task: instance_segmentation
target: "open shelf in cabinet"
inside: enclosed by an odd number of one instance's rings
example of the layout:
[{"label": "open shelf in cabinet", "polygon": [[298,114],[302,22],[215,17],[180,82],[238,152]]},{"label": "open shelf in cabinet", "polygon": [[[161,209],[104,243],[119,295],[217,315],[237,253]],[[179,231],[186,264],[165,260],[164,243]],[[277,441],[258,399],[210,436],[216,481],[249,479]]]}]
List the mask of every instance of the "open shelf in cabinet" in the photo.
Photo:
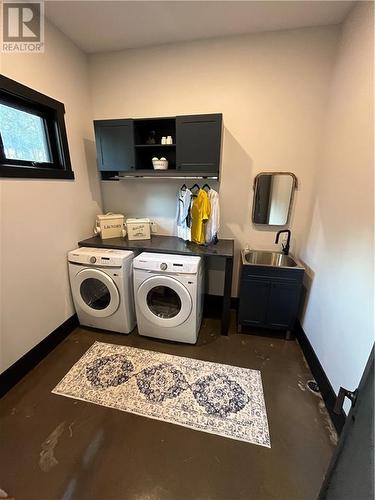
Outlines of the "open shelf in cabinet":
[{"label": "open shelf in cabinet", "polygon": [[159,159],[163,157],[168,161],[168,170],[176,170],[176,150],[177,149],[173,148],[146,147],[148,148],[135,148],[135,171],[148,169],[153,170],[152,158],[156,157]]},{"label": "open shelf in cabinet", "polygon": [[[166,137],[171,136],[173,141],[175,142],[176,134],[176,118],[165,117],[167,118],[158,118],[136,119],[134,121],[134,136],[136,148],[139,147],[169,147],[172,145],[162,145],[161,142],[162,137]],[[155,139],[155,144],[148,144],[151,138]]]}]

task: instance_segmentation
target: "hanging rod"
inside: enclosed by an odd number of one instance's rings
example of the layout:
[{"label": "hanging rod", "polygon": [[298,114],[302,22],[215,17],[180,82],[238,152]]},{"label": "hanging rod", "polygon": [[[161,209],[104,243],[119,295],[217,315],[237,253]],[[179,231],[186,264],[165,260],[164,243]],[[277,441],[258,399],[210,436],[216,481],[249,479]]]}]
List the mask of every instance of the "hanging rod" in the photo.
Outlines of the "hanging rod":
[{"label": "hanging rod", "polygon": [[218,176],[159,176],[161,177],[155,176],[140,175],[138,176],[132,175],[126,176],[115,176],[108,179],[109,180],[118,180],[139,179],[163,179],[188,180],[201,179],[218,180]]}]

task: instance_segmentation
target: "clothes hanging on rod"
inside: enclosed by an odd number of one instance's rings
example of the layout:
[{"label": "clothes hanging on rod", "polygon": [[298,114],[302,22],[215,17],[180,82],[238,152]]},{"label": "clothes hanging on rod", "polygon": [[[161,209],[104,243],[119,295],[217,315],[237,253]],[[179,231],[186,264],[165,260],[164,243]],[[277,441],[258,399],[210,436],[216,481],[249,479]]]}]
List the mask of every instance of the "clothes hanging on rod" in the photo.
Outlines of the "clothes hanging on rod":
[{"label": "clothes hanging on rod", "polygon": [[180,188],[177,199],[177,236],[186,241],[192,241],[200,245],[216,243],[218,240],[218,235],[220,219],[219,194],[206,183],[201,187],[196,183],[189,188],[184,183]]},{"label": "clothes hanging on rod", "polygon": [[177,209],[177,236],[187,241],[191,241],[191,216],[190,209],[191,211],[192,192],[184,185],[180,189],[178,194]]}]

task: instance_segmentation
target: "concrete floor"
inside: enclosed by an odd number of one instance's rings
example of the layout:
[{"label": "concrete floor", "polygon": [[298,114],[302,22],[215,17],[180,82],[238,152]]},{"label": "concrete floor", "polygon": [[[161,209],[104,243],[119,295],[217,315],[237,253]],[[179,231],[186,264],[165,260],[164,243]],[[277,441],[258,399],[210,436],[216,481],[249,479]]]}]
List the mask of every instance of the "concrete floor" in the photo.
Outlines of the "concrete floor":
[{"label": "concrete floor", "polygon": [[[233,320],[231,334],[227,337],[219,336],[219,320],[205,319],[197,346],[191,346],[148,339],[133,332],[129,337],[78,328],[0,401],[0,487],[17,500],[268,500],[312,500],[316,497],[334,447],[335,434],[321,398],[305,389],[305,384],[312,376],[297,342],[268,335],[235,334]],[[53,388],[95,340],[127,345],[205,360],[236,365],[261,370],[271,438],[271,449],[229,439],[51,394]],[[44,466],[47,455],[48,471]]]}]

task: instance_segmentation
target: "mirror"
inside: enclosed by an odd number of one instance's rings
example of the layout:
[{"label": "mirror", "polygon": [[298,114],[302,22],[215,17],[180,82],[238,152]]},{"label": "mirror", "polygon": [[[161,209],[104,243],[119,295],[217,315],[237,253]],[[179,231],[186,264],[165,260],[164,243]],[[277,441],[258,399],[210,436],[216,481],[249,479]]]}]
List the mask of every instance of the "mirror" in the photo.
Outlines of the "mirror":
[{"label": "mirror", "polygon": [[254,194],[252,218],[253,223],[257,224],[277,226],[283,226],[288,223],[294,190],[297,186],[297,178],[293,173],[283,172],[266,172],[257,175],[254,182]]}]

